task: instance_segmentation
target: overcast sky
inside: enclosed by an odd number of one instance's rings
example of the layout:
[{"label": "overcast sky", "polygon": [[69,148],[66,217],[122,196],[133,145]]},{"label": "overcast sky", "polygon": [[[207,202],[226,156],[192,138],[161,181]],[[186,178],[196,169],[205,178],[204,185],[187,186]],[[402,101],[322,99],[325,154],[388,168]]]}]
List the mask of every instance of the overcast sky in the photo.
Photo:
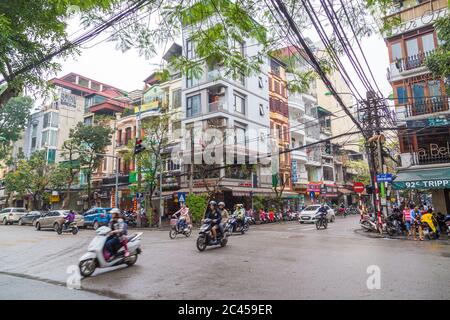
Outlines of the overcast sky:
[{"label": "overcast sky", "polygon": [[[116,49],[114,43],[104,41],[90,48],[81,49],[81,55],[74,59],[70,59],[62,61],[62,71],[58,73],[59,77],[71,72],[78,73],[88,77],[128,91],[143,88],[143,80],[157,68],[154,64],[160,64],[164,48],[160,48],[158,56],[148,61],[142,57],[134,50],[130,50],[124,53]],[[383,95],[387,97],[391,93],[391,88],[386,78],[386,69],[388,66],[388,55],[385,43],[381,36],[375,35],[371,37],[363,39],[361,43],[368,61]],[[69,25],[69,34],[70,34],[80,29],[77,19]],[[84,46],[89,47],[101,41],[105,37],[103,35],[93,40]],[[365,95],[365,89],[359,81],[354,82],[361,92]],[[353,70],[344,56],[343,60],[347,70]],[[352,78],[356,80],[356,75],[349,72]],[[357,47],[354,47],[355,52],[359,52]],[[361,64],[363,62],[362,57],[360,57]]]}]

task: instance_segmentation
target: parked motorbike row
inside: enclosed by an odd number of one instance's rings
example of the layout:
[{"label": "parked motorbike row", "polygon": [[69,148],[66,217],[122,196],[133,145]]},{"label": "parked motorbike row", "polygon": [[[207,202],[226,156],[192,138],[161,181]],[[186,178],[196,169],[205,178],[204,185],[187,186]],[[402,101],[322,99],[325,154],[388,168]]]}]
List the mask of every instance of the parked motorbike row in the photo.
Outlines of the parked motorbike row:
[{"label": "parked motorbike row", "polygon": [[[387,215],[386,219],[382,218],[381,224],[377,222],[376,216],[364,215],[360,222],[361,227],[366,231],[371,232],[387,233],[390,236],[408,236],[408,231],[401,214],[394,214]],[[430,240],[433,239],[438,239],[441,235],[446,234],[450,238],[450,214],[445,216],[441,214],[434,213],[432,214],[422,216],[421,222],[421,226],[425,237]],[[414,227],[419,227],[416,224]]]},{"label": "parked motorbike row", "polygon": [[283,211],[285,212],[269,212],[261,211],[259,215],[260,221],[261,224],[278,222],[283,221],[298,221],[299,217],[299,212]]}]

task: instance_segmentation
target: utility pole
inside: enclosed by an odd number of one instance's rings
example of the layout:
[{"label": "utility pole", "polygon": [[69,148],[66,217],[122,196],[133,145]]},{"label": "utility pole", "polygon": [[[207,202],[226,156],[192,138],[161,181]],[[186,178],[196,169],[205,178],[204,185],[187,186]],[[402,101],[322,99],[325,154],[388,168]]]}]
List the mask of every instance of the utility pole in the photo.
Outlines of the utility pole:
[{"label": "utility pole", "polygon": [[[140,192],[141,190],[142,179],[141,174],[141,167],[140,163],[135,156],[135,166],[137,178],[137,192]],[[136,139],[141,139],[141,121],[140,117],[141,111],[142,97],[141,95],[141,100],[139,105],[138,108],[138,113],[136,119]],[[142,228],[141,211],[141,205],[140,201],[136,197],[137,205],[137,225]],[[148,206],[147,202],[145,206]]]}]

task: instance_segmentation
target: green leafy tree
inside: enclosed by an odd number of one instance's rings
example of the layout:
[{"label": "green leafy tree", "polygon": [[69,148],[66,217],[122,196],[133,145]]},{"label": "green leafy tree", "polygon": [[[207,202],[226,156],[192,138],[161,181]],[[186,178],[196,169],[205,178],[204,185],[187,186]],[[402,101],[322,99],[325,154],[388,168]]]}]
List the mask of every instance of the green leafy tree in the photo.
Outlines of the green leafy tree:
[{"label": "green leafy tree", "polygon": [[[67,21],[77,12],[86,15],[94,11],[100,14],[107,14],[115,6],[127,1],[111,0],[37,0],[29,1],[20,0],[16,1],[0,1],[0,74],[8,85],[0,95],[0,107],[4,106],[8,100],[19,95],[25,87],[29,89],[47,87],[47,78],[52,74],[60,70],[60,64],[51,60],[40,64],[35,64],[32,69],[21,73],[17,73],[23,67],[34,62],[49,54],[69,41],[69,36],[67,32]],[[78,54],[76,47],[65,51],[57,57],[64,58]]]},{"label": "green leafy tree", "polygon": [[93,172],[100,166],[103,159],[106,148],[111,142],[112,130],[107,124],[101,122],[91,125],[87,125],[79,122],[76,127],[70,130],[69,137],[69,143],[74,153],[78,155],[81,171],[82,169],[86,176],[86,187],[89,205],[91,205],[91,184]]},{"label": "green leafy tree", "polygon": [[194,194],[192,193],[186,196],[186,203],[193,218],[193,222],[198,223],[199,223],[204,216],[205,213],[207,208],[208,200],[208,196],[205,194]]},{"label": "green leafy tree", "polygon": [[26,160],[22,159],[17,161],[15,170],[8,172],[5,176],[4,182],[5,184],[5,190],[7,195],[6,200],[6,206],[9,206],[9,202],[11,195],[16,194],[18,198],[23,199],[28,193],[28,188],[31,184],[31,178],[32,180],[31,172],[31,168]]},{"label": "green leafy tree", "polygon": [[64,198],[62,207],[66,210],[70,202],[72,185],[77,183],[77,178],[79,174],[80,170],[80,163],[78,158],[79,156],[77,152],[78,147],[76,139],[67,139],[63,144],[62,148],[63,150],[61,154],[66,160],[66,162],[64,162],[59,165],[61,174],[60,177],[65,183],[66,194]]},{"label": "green leafy tree", "polygon": [[26,126],[30,110],[33,104],[33,100],[29,97],[16,97],[11,99],[5,104],[3,108],[0,108],[0,160],[6,159],[10,151],[11,144],[18,140],[22,131]]},{"label": "green leafy tree", "polygon": [[354,160],[352,161],[348,161],[345,166],[355,172],[355,181],[362,182],[365,184],[369,184],[370,182],[370,176],[368,164],[366,160]]}]

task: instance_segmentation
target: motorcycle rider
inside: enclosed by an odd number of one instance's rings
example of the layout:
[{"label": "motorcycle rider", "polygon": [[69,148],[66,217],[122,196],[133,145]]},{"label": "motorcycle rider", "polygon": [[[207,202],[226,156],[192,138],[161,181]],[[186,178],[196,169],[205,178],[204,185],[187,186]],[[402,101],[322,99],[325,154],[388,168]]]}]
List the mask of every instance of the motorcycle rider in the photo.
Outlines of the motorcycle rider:
[{"label": "motorcycle rider", "polygon": [[75,219],[75,212],[74,214],[73,210],[70,210],[68,214],[64,219],[65,219],[64,225],[64,229],[67,229],[70,225]]},{"label": "motorcycle rider", "polygon": [[120,210],[117,208],[113,208],[109,213],[113,215],[109,223],[109,227],[111,228],[110,237],[105,244],[105,248],[109,254],[108,260],[110,260],[120,248],[122,246],[124,246],[125,252],[125,257],[128,257],[129,255],[126,238],[127,231],[125,222],[120,216]]},{"label": "motorcycle rider", "polygon": [[180,205],[180,209],[176,212],[173,215],[173,216],[178,218],[178,230],[181,231],[185,231],[190,221],[189,216],[189,209],[184,202],[181,202]]},{"label": "motorcycle rider", "polygon": [[345,207],[344,203],[341,203],[340,207],[339,208],[339,213],[343,215],[344,217],[345,213]]},{"label": "motorcycle rider", "polygon": [[221,222],[219,226],[221,232],[224,233],[224,228],[229,218],[229,214],[226,208],[225,207],[225,203],[223,202],[219,202],[218,204],[220,215],[221,213]]},{"label": "motorcycle rider", "polygon": [[206,219],[211,219],[212,227],[211,231],[213,239],[213,243],[217,243],[217,229],[221,222],[221,214],[217,208],[217,204],[216,201],[210,201],[209,203],[209,207],[205,216]]},{"label": "motorcycle rider", "polygon": [[321,203],[321,205],[319,209],[318,210],[318,214],[320,215],[319,218],[323,218],[324,217],[326,218],[327,213],[327,209],[325,207],[324,203]]},{"label": "motorcycle rider", "polygon": [[236,207],[236,211],[233,213],[235,214],[237,219],[237,224],[239,225],[240,223],[241,227],[242,228],[243,228],[245,221],[245,209],[244,209],[242,204],[237,204]]}]

